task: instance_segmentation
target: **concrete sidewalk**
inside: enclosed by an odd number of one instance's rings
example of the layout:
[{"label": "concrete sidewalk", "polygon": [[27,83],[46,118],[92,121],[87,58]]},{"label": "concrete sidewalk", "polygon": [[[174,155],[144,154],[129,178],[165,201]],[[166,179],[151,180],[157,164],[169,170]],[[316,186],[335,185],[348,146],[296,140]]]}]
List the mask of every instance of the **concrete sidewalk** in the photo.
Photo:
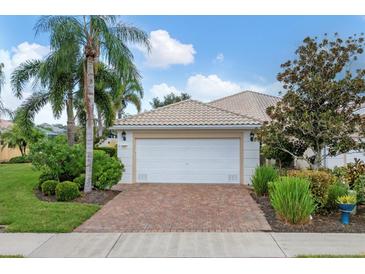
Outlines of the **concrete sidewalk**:
[{"label": "concrete sidewalk", "polygon": [[22,255],[26,257],[294,257],[300,254],[356,254],[365,253],[365,234],[346,234],[336,233],[332,234],[314,233],[266,233],[262,232],[240,233],[198,233],[78,233],[56,234],[16,233],[0,233],[0,255]]}]

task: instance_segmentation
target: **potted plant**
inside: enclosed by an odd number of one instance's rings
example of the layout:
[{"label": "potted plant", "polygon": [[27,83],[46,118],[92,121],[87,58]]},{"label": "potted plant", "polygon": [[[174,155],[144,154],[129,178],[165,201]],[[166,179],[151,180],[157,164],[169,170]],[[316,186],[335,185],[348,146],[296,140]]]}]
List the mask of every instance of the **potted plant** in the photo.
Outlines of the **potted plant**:
[{"label": "potted plant", "polygon": [[350,213],[352,212],[356,205],[356,196],[352,195],[343,195],[345,196],[340,196],[337,201],[338,202],[341,213],[341,222],[346,225],[349,224],[350,220]]}]

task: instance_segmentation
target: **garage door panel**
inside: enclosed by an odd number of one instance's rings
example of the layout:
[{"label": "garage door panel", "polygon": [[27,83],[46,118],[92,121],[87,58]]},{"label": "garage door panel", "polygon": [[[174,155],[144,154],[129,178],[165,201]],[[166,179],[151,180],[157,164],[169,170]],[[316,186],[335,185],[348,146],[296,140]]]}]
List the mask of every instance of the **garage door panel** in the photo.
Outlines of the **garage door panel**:
[{"label": "garage door panel", "polygon": [[137,182],[162,183],[239,183],[240,165],[240,139],[136,139],[136,176]]}]

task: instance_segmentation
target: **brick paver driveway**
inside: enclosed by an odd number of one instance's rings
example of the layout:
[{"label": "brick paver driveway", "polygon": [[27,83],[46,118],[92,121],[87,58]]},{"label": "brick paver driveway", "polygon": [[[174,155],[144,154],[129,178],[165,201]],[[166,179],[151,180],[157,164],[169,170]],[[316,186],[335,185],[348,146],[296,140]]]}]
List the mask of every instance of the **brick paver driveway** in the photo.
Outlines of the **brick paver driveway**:
[{"label": "brick paver driveway", "polygon": [[219,232],[239,232],[271,230],[262,212],[256,203],[251,197],[247,188],[240,185],[208,185],[186,184],[136,184],[132,185],[118,185],[118,189],[123,191],[92,217],[76,229],[77,232],[184,232],[200,231]]}]

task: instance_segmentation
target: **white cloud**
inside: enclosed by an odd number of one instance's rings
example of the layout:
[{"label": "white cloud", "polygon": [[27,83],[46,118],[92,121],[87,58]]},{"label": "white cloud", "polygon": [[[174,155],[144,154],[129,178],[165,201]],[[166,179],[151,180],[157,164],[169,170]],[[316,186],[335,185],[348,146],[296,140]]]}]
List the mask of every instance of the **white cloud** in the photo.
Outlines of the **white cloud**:
[{"label": "white cloud", "polygon": [[[28,96],[32,94],[32,90],[31,85],[27,85],[24,90],[23,96],[22,100],[17,99],[13,94],[10,83],[11,74],[18,65],[27,60],[34,59],[41,59],[46,56],[49,52],[49,47],[34,43],[23,42],[10,50],[0,49],[0,62],[5,64],[4,65],[5,80],[6,82],[3,88],[1,96],[2,101],[6,107],[14,111]],[[52,123],[56,122],[66,123],[65,114],[57,121],[53,116],[52,111],[50,106],[46,105],[35,117],[35,123],[41,123],[45,122]]]},{"label": "white cloud", "polygon": [[177,88],[176,88],[173,86],[169,86],[165,83],[160,83],[162,84],[153,85],[150,91],[154,97],[162,97],[167,95],[171,93],[178,94],[180,93]]},{"label": "white cloud", "polygon": [[222,53],[218,53],[214,60],[214,63],[220,63],[224,62],[224,54]]},{"label": "white cloud", "polygon": [[197,75],[190,76],[187,81],[186,88],[186,92],[190,94],[195,98],[201,100],[209,100],[215,98],[224,97],[224,96],[238,92],[242,89],[239,84],[229,81],[223,80],[214,74],[206,76],[199,74],[195,74]]},{"label": "white cloud", "polygon": [[169,93],[181,94],[181,90],[191,95],[193,99],[200,100],[206,102],[233,94],[245,90],[249,90],[277,96],[281,88],[281,84],[277,82],[265,84],[246,82],[235,82],[221,79],[217,74],[207,75],[197,74],[189,77],[186,82],[185,86],[181,89],[175,87],[175,86],[164,83],[153,85],[150,91],[148,98],[144,99],[148,101],[149,97],[155,97],[155,96],[162,97]]},{"label": "white cloud", "polygon": [[158,30],[150,32],[151,51],[149,54],[144,48],[138,48],[144,53],[146,60],[146,64],[151,67],[162,68],[167,68],[173,65],[179,64],[186,65],[190,64],[194,62],[194,55],[196,52],[192,44],[184,44],[177,40],[171,37],[167,31],[163,30]]}]

